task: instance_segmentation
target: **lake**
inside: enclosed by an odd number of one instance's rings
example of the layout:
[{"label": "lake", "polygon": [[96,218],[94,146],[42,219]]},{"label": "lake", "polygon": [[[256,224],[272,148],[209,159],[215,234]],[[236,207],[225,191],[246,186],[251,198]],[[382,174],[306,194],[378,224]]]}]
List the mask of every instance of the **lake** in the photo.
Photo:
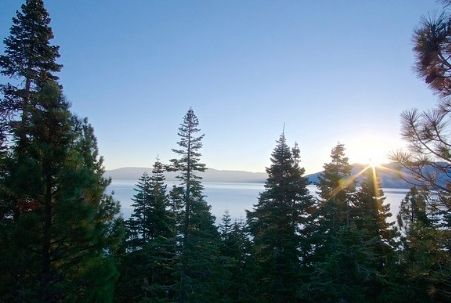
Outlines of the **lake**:
[{"label": "lake", "polygon": [[[259,193],[265,189],[263,183],[228,183],[204,182],[204,193],[206,197],[206,201],[211,205],[213,215],[219,220],[227,209],[233,219],[245,219],[246,215],[245,210],[251,210],[253,206],[257,201]],[[119,200],[121,204],[121,211],[124,217],[128,218],[132,212],[131,199],[135,192],[133,189],[136,183],[134,180],[113,180],[111,184],[108,188],[109,192],[113,192],[115,199]],[[407,189],[401,189],[385,188],[384,191],[386,199],[384,202],[390,204],[390,210],[393,215],[391,220],[394,220],[399,210],[400,203],[408,191]],[[308,188],[313,195],[316,195],[317,187],[309,184]],[[168,189],[177,183],[175,182],[168,182]]]}]

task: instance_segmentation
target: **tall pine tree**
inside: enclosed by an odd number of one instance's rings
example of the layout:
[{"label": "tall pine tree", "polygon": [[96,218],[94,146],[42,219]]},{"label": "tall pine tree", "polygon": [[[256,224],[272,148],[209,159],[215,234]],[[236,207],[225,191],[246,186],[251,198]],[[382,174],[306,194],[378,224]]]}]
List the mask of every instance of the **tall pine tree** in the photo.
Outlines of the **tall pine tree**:
[{"label": "tall pine tree", "polygon": [[352,174],[352,168],[345,154],[344,144],[339,144],[332,149],[330,162],[324,165],[324,170],[319,179],[319,196],[315,210],[312,228],[312,244],[314,249],[310,265],[310,281],[302,288],[309,302],[359,302],[365,298],[366,281],[368,281],[368,276],[372,274],[370,266],[371,252],[368,248],[368,244],[362,233],[354,224],[352,214],[352,208],[355,202],[356,190],[355,178]]},{"label": "tall pine tree", "polygon": [[400,210],[398,216],[398,224],[401,229],[401,235],[402,249],[401,254],[400,269],[396,276],[400,279],[398,296],[407,301],[435,302],[448,301],[451,297],[451,263],[447,246],[449,243],[447,236],[448,231],[444,228],[440,227],[440,223],[436,219],[436,211],[433,206],[435,204],[432,200],[441,198],[435,193],[431,193],[423,189],[418,189],[414,186],[401,203]]},{"label": "tall pine tree", "polygon": [[[18,123],[25,123],[29,116],[29,108],[33,106],[31,103],[33,95],[39,87],[49,80],[57,80],[56,72],[59,72],[62,66],[56,62],[59,56],[59,47],[51,44],[50,42],[53,38],[53,33],[50,24],[50,18],[44,6],[43,0],[27,0],[12,20],[13,24],[10,30],[10,35],[4,40],[5,48],[4,54],[0,56],[0,71],[2,75],[15,80],[13,83],[8,83],[0,86],[1,91],[3,95],[0,105],[1,128],[4,132],[10,127],[16,127]],[[12,123],[15,117],[20,117],[20,121],[16,123]],[[24,134],[19,134],[22,141],[26,139]]]},{"label": "tall pine tree", "polygon": [[155,161],[150,177],[146,172],[142,175],[135,189],[136,193],[133,199],[133,213],[127,223],[128,236],[126,242],[126,248],[121,264],[121,277],[118,284],[117,301],[122,302],[137,301],[168,302],[174,298],[174,275],[176,259],[175,240],[175,223],[165,182],[164,167],[160,161]]},{"label": "tall pine tree", "polygon": [[285,135],[282,133],[271,156],[271,166],[267,168],[268,178],[265,184],[265,191],[260,194],[259,200],[252,211],[247,212],[249,228],[254,239],[255,251],[255,256],[257,264],[258,294],[260,302],[296,302],[298,298],[297,290],[301,282],[301,272],[300,259],[302,254],[301,247],[303,246],[302,227],[305,223],[312,205],[312,199],[306,187],[307,181],[303,175],[305,170],[299,166],[299,150],[297,145],[292,149],[287,145]]},{"label": "tall pine tree", "polygon": [[355,191],[356,183],[352,175],[352,168],[345,154],[345,148],[343,144],[337,144],[332,150],[330,156],[332,160],[328,163],[324,164],[324,169],[319,178],[318,186],[319,190],[318,195],[319,197],[315,206],[315,210],[314,214],[315,220],[314,226],[312,226],[312,241],[314,245],[314,253],[313,258],[323,258],[329,251],[334,249],[335,234],[344,226],[349,226],[350,218],[351,205],[355,195]]},{"label": "tall pine tree", "polygon": [[429,193],[424,190],[419,190],[415,187],[412,187],[405,197],[401,202],[399,212],[397,216],[398,225],[400,228],[404,235],[408,234],[412,227],[415,223],[420,223],[426,226],[430,224],[429,220],[427,216],[427,201],[429,197]]},{"label": "tall pine tree", "polygon": [[231,216],[226,212],[219,227],[221,238],[220,254],[222,261],[223,273],[220,288],[220,296],[223,302],[255,302],[255,268],[255,264],[252,252],[252,243],[244,221],[236,221],[232,222]]},{"label": "tall pine tree", "polygon": [[85,121],[81,121],[70,113],[68,105],[61,94],[59,86],[53,82],[46,82],[33,97],[34,106],[30,112],[30,118],[17,131],[25,134],[28,139],[26,144],[16,135],[12,156],[8,162],[8,174],[2,189],[2,199],[12,206],[13,211],[3,218],[8,227],[2,235],[2,247],[8,247],[8,251],[2,251],[4,264],[2,275],[6,282],[0,292],[0,298],[6,300],[56,302],[65,301],[108,302],[112,300],[113,288],[117,273],[111,256],[120,237],[117,233],[119,205],[111,197],[103,194],[109,181],[103,178],[102,159],[98,157],[96,142],[91,126]]},{"label": "tall pine tree", "polygon": [[42,0],[27,0],[15,17],[8,37],[4,40],[5,48],[4,54],[0,56],[0,73],[14,82],[1,85],[2,99],[0,104],[2,151],[6,148],[4,140],[9,137],[10,156],[3,160],[0,217],[2,228],[0,240],[0,246],[9,248],[1,251],[3,266],[0,296],[5,301],[39,301],[54,302],[63,300],[110,301],[116,272],[110,254],[115,246],[120,219],[116,219],[118,204],[103,193],[109,181],[103,178],[102,159],[98,157],[96,142],[91,126],[72,115],[61,93],[56,74],[62,67],[56,61],[59,56],[57,47],[50,44],[53,35],[48,14]]},{"label": "tall pine tree", "polygon": [[172,160],[172,169],[180,173],[176,176],[181,182],[180,187],[175,187],[174,198],[182,200],[184,209],[181,215],[182,219],[179,248],[180,252],[178,295],[178,302],[210,302],[216,299],[218,292],[219,273],[218,254],[220,242],[219,234],[214,224],[215,218],[211,213],[210,208],[204,198],[200,173],[205,171],[205,165],[200,162],[203,135],[199,135],[198,119],[193,110],[189,109],[180,126],[178,134],[180,138],[178,149],[172,149],[179,157]]},{"label": "tall pine tree", "polygon": [[378,300],[383,301],[390,299],[384,296],[389,288],[390,271],[396,260],[395,250],[397,246],[396,239],[397,235],[397,231],[394,226],[395,222],[389,220],[391,216],[389,204],[384,204],[385,197],[380,185],[380,182],[374,167],[368,167],[364,173],[356,199],[353,211],[353,220],[358,229],[363,233],[365,241],[369,243],[368,248],[372,255],[371,267],[374,271],[374,275],[370,277],[371,285],[366,295],[368,300],[374,301]]}]

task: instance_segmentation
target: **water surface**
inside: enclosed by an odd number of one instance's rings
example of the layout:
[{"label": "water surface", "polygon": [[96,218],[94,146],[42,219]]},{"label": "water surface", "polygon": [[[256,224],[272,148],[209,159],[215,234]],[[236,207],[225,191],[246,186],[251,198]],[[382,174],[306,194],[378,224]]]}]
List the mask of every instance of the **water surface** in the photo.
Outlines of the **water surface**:
[{"label": "water surface", "polygon": [[[259,194],[264,190],[264,183],[232,183],[204,182],[204,193],[206,197],[206,201],[211,205],[213,214],[219,220],[227,209],[233,219],[245,219],[246,215],[245,210],[251,210],[257,202]],[[135,192],[133,189],[136,183],[134,180],[113,180],[111,184],[108,188],[110,192],[114,192],[114,197],[121,202],[121,211],[124,217],[128,218],[132,212],[131,199]],[[386,188],[388,189],[383,189],[386,197],[385,203],[389,203],[393,221],[399,210],[400,202],[409,190],[403,189]],[[316,196],[317,187],[313,185],[308,186],[311,193]],[[177,183],[175,182],[168,182],[168,189]]]}]

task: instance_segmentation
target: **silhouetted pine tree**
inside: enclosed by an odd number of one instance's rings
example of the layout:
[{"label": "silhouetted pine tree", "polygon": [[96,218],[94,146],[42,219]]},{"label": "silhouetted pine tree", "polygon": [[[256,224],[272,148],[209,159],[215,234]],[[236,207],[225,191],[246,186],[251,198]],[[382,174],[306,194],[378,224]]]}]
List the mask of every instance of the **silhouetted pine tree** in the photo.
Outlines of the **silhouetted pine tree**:
[{"label": "silhouetted pine tree", "polygon": [[362,232],[356,228],[355,224],[351,223],[348,225],[342,226],[332,235],[328,238],[327,245],[328,249],[315,259],[310,272],[309,281],[301,288],[304,295],[304,302],[364,302],[368,299],[366,295],[367,291],[372,288],[371,279],[376,273],[372,266],[373,256],[367,240]]},{"label": "silhouetted pine tree", "polygon": [[49,302],[74,301],[95,302],[111,302],[117,273],[112,255],[120,239],[120,220],[116,218],[119,211],[119,204],[103,193],[110,182],[103,178],[102,160],[98,155],[95,137],[91,126],[71,115],[68,105],[61,94],[59,86],[53,82],[47,82],[32,97],[33,107],[26,122],[16,131],[26,135],[27,139],[26,143],[15,133],[13,151],[7,165],[8,173],[1,190],[2,200],[11,205],[14,210],[2,218],[2,222],[7,228],[1,231],[0,246],[9,248],[1,251],[2,270],[0,276],[0,300],[6,302],[13,301],[28,302],[32,301]]},{"label": "silhouetted pine tree", "polygon": [[223,273],[220,286],[220,296],[223,302],[255,302],[255,295],[253,292],[255,288],[255,276],[254,278],[255,264],[252,254],[252,244],[244,223],[240,221],[233,222],[228,212],[226,212],[223,217],[222,222],[219,227],[220,231],[221,239],[220,255],[222,260]]},{"label": "silhouetted pine tree", "polygon": [[319,192],[318,191],[319,198],[315,206],[315,210],[314,214],[315,222],[312,228],[312,240],[314,247],[313,259],[321,259],[332,250],[334,250],[334,244],[335,234],[344,226],[349,226],[351,208],[355,195],[355,189],[356,183],[352,176],[352,168],[345,154],[345,149],[343,144],[338,144],[331,150],[331,162],[324,164],[324,172],[320,175],[318,184]]},{"label": "silhouetted pine tree", "polygon": [[127,228],[128,232],[127,239],[127,248],[132,251],[141,249],[150,241],[151,237],[150,235],[152,199],[151,179],[149,175],[145,172],[140,178],[134,189],[135,193],[132,199],[133,203],[132,204],[133,212],[129,220],[127,220]]},{"label": "silhouetted pine tree", "polygon": [[[7,172],[5,166],[12,142],[5,142],[12,140],[12,129],[14,129],[14,138],[24,141],[15,147],[25,148],[25,142],[26,136],[24,132],[25,127],[21,127],[29,117],[28,110],[33,107],[31,98],[38,88],[44,84],[47,79],[58,79],[54,74],[61,69],[61,65],[57,64],[56,60],[59,56],[57,46],[51,46],[50,41],[53,37],[49,17],[42,0],[27,0],[13,18],[9,36],[4,39],[4,54],[0,55],[0,73],[13,83],[0,84],[0,180],[5,180]],[[6,220],[17,213],[10,201],[0,201],[0,220]]]},{"label": "silhouetted pine tree", "polygon": [[136,193],[133,199],[133,213],[127,222],[128,234],[125,252],[121,264],[121,277],[119,281],[116,301],[121,302],[139,301],[166,302],[171,301],[174,295],[174,274],[176,261],[175,238],[175,222],[173,217],[169,198],[166,189],[163,164],[156,160],[150,177],[146,172],[142,175],[135,189]]},{"label": "silhouetted pine tree", "polygon": [[[12,20],[13,24],[10,30],[10,34],[4,41],[5,47],[4,54],[0,56],[0,71],[2,75],[15,80],[14,83],[9,83],[0,86],[3,97],[0,104],[1,129],[5,132],[9,126],[17,127],[17,123],[9,124],[10,120],[18,116],[23,124],[29,117],[29,107],[34,106],[31,104],[32,96],[40,85],[43,85],[46,81],[58,79],[55,73],[59,72],[62,66],[55,62],[59,56],[58,49],[60,47],[51,45],[50,41],[53,37],[52,29],[49,27],[50,19],[42,0],[27,0]],[[19,135],[21,140],[25,140],[25,134],[15,133]]]},{"label": "silhouetted pine tree", "polygon": [[172,169],[179,172],[177,177],[181,182],[181,186],[176,188],[175,196],[182,197],[184,209],[181,215],[182,219],[180,241],[179,245],[180,253],[178,296],[178,302],[210,302],[217,299],[220,267],[218,263],[218,257],[220,241],[219,234],[214,223],[215,218],[210,211],[210,207],[204,199],[201,178],[197,173],[205,171],[205,165],[200,162],[202,142],[203,135],[199,135],[198,120],[193,110],[189,109],[179,129],[178,134],[180,138],[178,149],[172,149],[180,157],[172,160]]},{"label": "silhouetted pine tree", "polygon": [[375,240],[375,252],[379,260],[378,268],[382,268],[387,262],[387,258],[391,255],[396,244],[394,240],[396,233],[394,226],[395,222],[389,222],[388,220],[391,216],[389,204],[384,204],[385,197],[380,185],[379,179],[374,168],[368,168],[363,175],[363,179],[360,186],[355,203],[353,220],[358,228],[366,232],[368,236]]},{"label": "silhouetted pine tree", "polygon": [[429,198],[429,193],[423,190],[419,190],[415,187],[412,187],[405,197],[401,202],[399,212],[397,216],[398,225],[404,235],[408,234],[411,229],[412,225],[418,222],[426,226],[430,225],[431,223],[427,216],[427,201]]},{"label": "silhouetted pine tree", "polygon": [[369,243],[368,247],[371,251],[373,257],[371,266],[377,274],[371,277],[371,287],[367,294],[367,300],[374,301],[380,300],[381,302],[390,298],[383,298],[390,286],[388,282],[391,268],[396,261],[395,251],[397,244],[395,240],[397,232],[394,226],[395,222],[389,222],[388,220],[391,216],[390,209],[390,205],[384,203],[385,197],[380,185],[379,179],[374,168],[370,167],[364,172],[353,210],[353,220],[356,226],[363,234],[365,240]]},{"label": "silhouetted pine tree", "polygon": [[303,252],[299,250],[303,246],[302,227],[306,220],[313,202],[306,187],[307,181],[303,175],[305,170],[299,166],[299,151],[297,145],[292,151],[286,143],[285,135],[282,133],[271,156],[271,166],[267,168],[268,178],[265,184],[265,191],[260,194],[259,200],[252,211],[247,212],[249,227],[254,240],[255,257],[257,265],[256,277],[258,288],[258,301],[263,302],[296,302],[298,298],[297,290],[301,282],[301,269],[300,258]]},{"label": "silhouetted pine tree", "polygon": [[365,282],[368,281],[368,276],[372,274],[369,262],[372,257],[368,244],[363,235],[356,227],[352,220],[352,209],[356,193],[356,183],[352,175],[352,168],[345,154],[344,144],[339,144],[331,150],[331,162],[324,164],[324,170],[319,179],[319,197],[314,215],[315,220],[312,229],[312,238],[313,254],[310,259],[310,280],[302,289],[306,300],[310,302],[358,302],[365,298]]},{"label": "silhouetted pine tree", "polygon": [[451,297],[451,263],[447,246],[449,243],[449,236],[446,229],[436,225],[434,205],[433,200],[441,197],[435,193],[431,193],[413,187],[401,203],[400,210],[398,216],[398,223],[402,231],[401,238],[402,245],[401,258],[399,270],[395,275],[398,279],[398,291],[395,293],[401,302],[443,302],[448,301]]}]

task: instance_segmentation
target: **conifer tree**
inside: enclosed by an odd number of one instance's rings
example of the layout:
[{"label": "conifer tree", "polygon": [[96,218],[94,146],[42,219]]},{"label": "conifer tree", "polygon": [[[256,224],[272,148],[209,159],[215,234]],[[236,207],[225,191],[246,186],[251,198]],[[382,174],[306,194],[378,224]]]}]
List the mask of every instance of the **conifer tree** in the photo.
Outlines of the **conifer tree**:
[{"label": "conifer tree", "polygon": [[315,222],[312,227],[312,245],[314,249],[311,259],[310,280],[302,289],[306,300],[310,302],[358,302],[365,298],[365,290],[369,275],[372,273],[369,262],[372,256],[362,232],[358,230],[352,219],[352,210],[356,194],[356,183],[352,175],[352,168],[345,154],[344,144],[339,144],[331,150],[331,162],[324,164],[324,170],[319,179],[319,196],[314,214]]},{"label": "conifer tree", "polygon": [[125,255],[122,259],[121,272],[122,274],[118,284],[117,301],[122,302],[146,300],[161,302],[169,302],[173,297],[174,273],[176,260],[175,241],[175,224],[171,209],[170,201],[166,188],[163,164],[159,161],[155,161],[151,175],[144,173],[138,182],[132,204],[134,211],[127,223],[128,229],[128,236]]},{"label": "conifer tree", "polygon": [[184,188],[179,185],[173,185],[173,186],[169,193],[170,205],[170,209],[171,215],[175,224],[175,225],[176,245],[181,246],[182,240],[181,242],[183,232],[184,224],[183,225],[184,219]]},{"label": "conifer tree", "polygon": [[[2,75],[15,80],[14,83],[9,83],[0,86],[1,91],[3,95],[0,105],[1,119],[2,117],[1,126],[3,131],[7,130],[8,126],[14,126],[18,123],[10,125],[9,121],[19,114],[22,124],[29,118],[29,107],[34,106],[31,104],[32,96],[41,84],[42,85],[49,80],[57,80],[58,78],[55,74],[60,71],[62,66],[56,62],[59,56],[59,47],[52,45],[49,41],[53,39],[53,33],[50,27],[50,18],[44,6],[43,0],[27,0],[12,20],[13,24],[10,30],[10,35],[4,40],[5,48],[4,54],[0,56],[0,71]],[[24,141],[25,136],[19,134]]]},{"label": "conifer tree", "polygon": [[184,209],[182,213],[180,252],[178,302],[209,302],[215,299],[217,295],[219,274],[218,253],[220,242],[219,234],[214,223],[215,217],[211,214],[210,207],[204,199],[203,190],[199,173],[205,171],[205,165],[200,160],[203,135],[199,135],[198,120],[193,110],[189,109],[179,129],[179,148],[172,150],[180,157],[172,160],[172,169],[179,172],[177,178],[181,181],[180,187],[176,187],[175,197],[182,198]]},{"label": "conifer tree", "polygon": [[361,231],[357,229],[353,222],[348,225],[340,227],[328,240],[328,251],[315,258],[310,271],[309,281],[301,287],[305,302],[359,302],[372,301],[373,298],[366,297],[368,290],[372,288],[371,279],[376,273],[372,266],[373,256],[368,242]]},{"label": "conifer tree", "polygon": [[129,221],[130,237],[129,249],[133,250],[137,250],[141,249],[152,240],[158,237],[171,238],[174,230],[173,223],[170,212],[170,203],[167,191],[167,185],[165,184],[164,169],[163,165],[159,160],[154,163],[151,177],[145,172],[141,177],[135,189],[136,193],[133,198],[133,212]]},{"label": "conifer tree", "polygon": [[401,229],[402,233],[401,237],[402,245],[399,280],[399,297],[406,301],[438,302],[443,301],[447,301],[451,296],[451,263],[448,252],[447,244],[447,230],[439,227],[435,225],[435,210],[430,206],[434,204],[433,200],[439,198],[436,194],[434,195],[424,190],[413,187],[401,203],[400,210],[398,216],[398,223]]},{"label": "conifer tree", "polygon": [[220,250],[221,262],[223,269],[220,290],[220,296],[223,302],[254,302],[255,297],[253,292],[255,288],[254,281],[255,262],[253,262],[252,251],[252,244],[249,237],[245,223],[241,221],[232,222],[230,215],[227,211],[223,217],[220,226],[221,243]]},{"label": "conifer tree", "polygon": [[372,255],[371,267],[374,271],[375,275],[370,277],[372,287],[368,289],[367,297],[370,301],[378,298],[384,302],[383,296],[389,288],[388,281],[390,277],[389,275],[393,265],[396,261],[395,254],[395,250],[398,245],[396,242],[397,232],[394,226],[395,222],[388,221],[391,216],[389,204],[384,204],[385,196],[380,186],[380,182],[374,167],[368,167],[364,173],[362,181],[355,201],[355,205],[353,209],[353,220],[356,226],[363,234],[365,240],[369,243],[368,248]]},{"label": "conifer tree", "polygon": [[117,227],[121,224],[117,218],[119,206],[111,197],[103,194],[109,181],[103,178],[102,159],[98,157],[96,142],[91,126],[85,121],[81,121],[71,114],[67,103],[62,96],[58,85],[53,82],[46,82],[33,97],[34,106],[30,112],[30,118],[17,131],[26,134],[28,140],[26,144],[16,136],[15,144],[11,158],[8,162],[8,175],[2,187],[2,200],[12,205],[13,211],[4,218],[8,221],[8,232],[1,235],[1,247],[9,247],[5,255],[2,250],[3,261],[2,280],[8,282],[0,290],[0,298],[7,302],[13,300],[26,302],[30,301],[53,302],[69,301],[108,302],[112,300],[113,288],[117,273],[111,256],[120,238]]},{"label": "conifer tree", "polygon": [[[440,97],[440,103],[430,110],[424,111],[412,110],[402,113],[402,135],[408,144],[408,151],[394,153],[392,157],[409,175],[409,179],[422,189],[426,189],[429,193],[422,191],[410,192],[401,206],[401,211],[398,218],[403,232],[402,238],[403,250],[401,255],[404,274],[401,278],[405,287],[402,296],[403,300],[430,302],[451,301],[450,279],[451,261],[449,252],[451,248],[451,201],[450,197],[451,187],[449,171],[451,166],[449,131],[449,123],[451,108],[449,96],[451,95],[450,26],[451,17],[449,8],[451,3],[449,0],[442,0],[444,7],[441,13],[433,17],[424,18],[413,36],[417,75]],[[425,219],[422,207],[427,211]],[[424,208],[423,202],[427,203]]]},{"label": "conifer tree", "polygon": [[415,187],[412,187],[405,197],[401,202],[399,212],[397,216],[398,225],[405,236],[408,232],[415,223],[420,222],[425,225],[429,225],[430,224],[429,220],[427,216],[427,202],[429,194],[423,190],[419,190]]},{"label": "conifer tree", "polygon": [[303,240],[301,228],[306,222],[312,203],[312,199],[306,187],[307,181],[303,175],[305,170],[299,166],[299,150],[297,145],[291,150],[286,142],[285,135],[282,133],[271,156],[271,166],[267,168],[268,178],[265,184],[265,191],[260,194],[259,200],[252,211],[247,212],[249,228],[254,239],[255,255],[257,266],[256,278],[258,279],[258,301],[263,302],[294,302],[298,300],[297,290],[301,282],[300,275],[301,266],[299,261],[301,254],[300,250]]},{"label": "conifer tree", "polygon": [[[110,256],[120,236],[120,219],[116,218],[119,204],[103,193],[109,182],[103,178],[102,160],[98,155],[96,143],[92,128],[86,121],[82,121],[72,115],[56,81],[61,65],[55,62],[59,56],[58,47],[50,44],[53,35],[48,14],[42,0],[27,0],[15,17],[9,35],[4,41],[5,47],[4,54],[0,56],[0,73],[14,82],[1,85],[2,98],[0,104],[1,152],[9,148],[9,157],[3,159],[0,217],[2,227],[0,239],[0,246],[9,248],[1,251],[2,267],[0,297],[2,301],[43,301],[47,302],[66,301],[110,301],[116,274],[115,267]],[[4,145],[7,137],[12,138],[8,146]]]},{"label": "conifer tree", "polygon": [[324,172],[319,176],[318,191],[319,198],[316,205],[314,215],[315,219],[315,223],[312,229],[312,241],[314,244],[315,250],[313,258],[321,258],[331,250],[334,250],[334,246],[335,234],[344,226],[349,226],[351,209],[355,194],[355,188],[356,184],[352,177],[352,168],[345,154],[345,149],[343,144],[338,144],[331,150],[331,162],[324,164]]},{"label": "conifer tree", "polygon": [[384,204],[385,196],[380,186],[380,182],[375,169],[371,167],[365,171],[355,203],[353,220],[358,228],[366,232],[369,237],[375,240],[375,253],[379,260],[378,269],[387,264],[387,259],[397,244],[393,240],[397,232],[394,227],[395,222],[389,222],[388,220],[391,216],[389,204]]},{"label": "conifer tree", "polygon": [[450,96],[451,92],[451,59],[450,55],[451,49],[451,34],[450,25],[451,21],[450,0],[443,0],[444,7],[441,13],[433,17],[424,18],[413,36],[414,46],[413,50],[417,60],[415,66],[418,76],[426,82],[435,94],[439,95],[440,101],[434,108],[424,111],[413,109],[402,113],[402,137],[408,143],[406,151],[400,151],[393,154],[392,159],[398,163],[406,173],[401,175],[415,185],[438,193],[439,199],[434,200],[439,206],[444,225],[449,231],[451,226],[451,183],[449,172],[451,168],[451,156],[449,134],[449,122],[451,110]]},{"label": "conifer tree", "polygon": [[151,179],[150,177],[145,171],[134,188],[135,194],[132,199],[133,203],[132,204],[133,212],[130,218],[127,222],[128,232],[128,240],[127,249],[132,251],[141,249],[150,241],[151,217],[152,198]]}]

